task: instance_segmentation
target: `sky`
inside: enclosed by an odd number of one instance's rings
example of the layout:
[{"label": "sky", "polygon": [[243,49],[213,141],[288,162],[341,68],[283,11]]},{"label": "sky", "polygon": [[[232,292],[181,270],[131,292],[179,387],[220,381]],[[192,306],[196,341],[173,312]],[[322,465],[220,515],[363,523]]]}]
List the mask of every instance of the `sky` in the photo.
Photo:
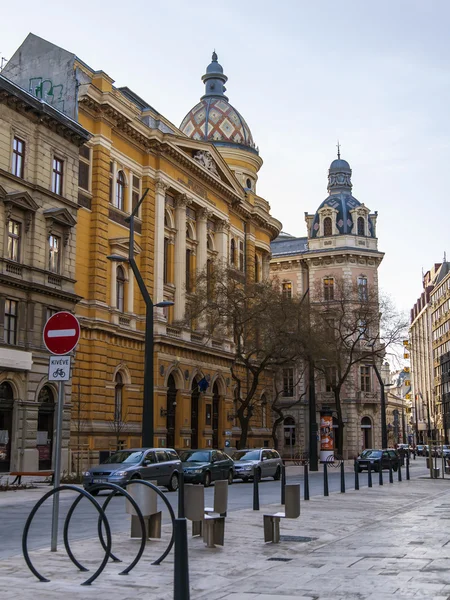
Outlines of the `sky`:
[{"label": "sky", "polygon": [[448,34],[450,3],[446,0],[378,0],[375,4],[362,0],[255,0],[218,2],[131,0],[126,4],[117,0],[63,3],[22,0],[19,12],[0,22],[0,56],[8,59],[30,31],[70,51],[94,69],[104,71],[120,86],[128,86],[177,126],[204,93],[201,78],[215,48],[228,79],[227,92],[230,102],[247,120],[263,161],[256,192],[269,201],[273,215],[283,223],[283,230],[297,236],[306,236],[304,212],[313,213],[327,196],[327,174],[329,165],[336,156],[336,142],[341,141],[341,156],[352,165],[353,196],[378,214],[377,232],[380,250],[386,254],[380,268],[380,288],[392,296],[400,310],[409,311],[422,291],[422,275],[448,251],[448,206],[446,198],[450,160],[450,38]]}]

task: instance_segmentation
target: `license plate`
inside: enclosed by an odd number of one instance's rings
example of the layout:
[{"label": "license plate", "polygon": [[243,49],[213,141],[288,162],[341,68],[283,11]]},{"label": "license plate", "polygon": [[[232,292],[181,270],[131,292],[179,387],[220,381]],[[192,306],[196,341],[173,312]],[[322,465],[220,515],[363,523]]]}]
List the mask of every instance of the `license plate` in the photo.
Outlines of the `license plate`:
[{"label": "license plate", "polygon": [[95,478],[94,480],[93,478],[93,483],[102,483],[107,480],[103,479]]}]

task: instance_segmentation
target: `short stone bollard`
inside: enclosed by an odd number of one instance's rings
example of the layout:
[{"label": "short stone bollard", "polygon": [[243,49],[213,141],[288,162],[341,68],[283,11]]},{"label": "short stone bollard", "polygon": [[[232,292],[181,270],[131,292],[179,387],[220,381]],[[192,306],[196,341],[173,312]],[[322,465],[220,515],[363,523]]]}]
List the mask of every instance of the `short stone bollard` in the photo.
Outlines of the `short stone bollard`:
[{"label": "short stone bollard", "polygon": [[325,462],[323,463],[324,483],[324,496],[329,496],[328,477],[327,467],[327,463]]}]

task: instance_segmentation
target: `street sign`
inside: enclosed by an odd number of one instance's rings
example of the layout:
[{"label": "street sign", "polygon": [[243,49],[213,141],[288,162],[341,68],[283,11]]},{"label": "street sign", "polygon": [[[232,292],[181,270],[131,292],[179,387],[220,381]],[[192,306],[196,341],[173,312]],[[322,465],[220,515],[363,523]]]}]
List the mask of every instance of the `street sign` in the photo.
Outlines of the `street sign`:
[{"label": "street sign", "polygon": [[44,327],[43,337],[46,348],[54,355],[64,355],[69,353],[75,348],[78,343],[80,335],[80,326],[76,317],[69,312],[63,311],[51,316],[47,321]]},{"label": "street sign", "polygon": [[49,364],[48,381],[68,381],[70,378],[70,370],[71,356],[50,356]]}]

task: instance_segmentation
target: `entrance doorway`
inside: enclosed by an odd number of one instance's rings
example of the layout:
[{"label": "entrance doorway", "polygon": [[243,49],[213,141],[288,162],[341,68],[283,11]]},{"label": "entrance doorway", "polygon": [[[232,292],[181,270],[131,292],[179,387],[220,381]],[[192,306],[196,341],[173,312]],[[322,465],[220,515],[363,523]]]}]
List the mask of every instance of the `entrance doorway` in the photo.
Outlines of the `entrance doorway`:
[{"label": "entrance doorway", "polygon": [[176,415],[176,403],[177,391],[175,381],[173,375],[170,375],[168,379],[168,383],[166,411],[167,414],[166,419],[166,427],[167,431],[166,444],[168,448],[175,448],[175,437]]},{"label": "entrance doorway", "polygon": [[52,455],[55,405],[53,390],[47,385],[41,389],[38,398],[39,407],[38,412],[37,439],[37,446],[39,461],[39,470],[47,470],[51,469],[52,463]]},{"label": "entrance doorway", "polygon": [[361,423],[361,433],[362,449],[370,449],[373,447],[372,430],[372,426],[371,419],[367,416],[362,418]]},{"label": "entrance doorway", "polygon": [[212,423],[213,434],[212,437],[212,447],[218,450],[219,446],[219,442],[220,408],[220,397],[218,388],[217,383],[214,383],[213,390]]},{"label": "entrance doorway", "polygon": [[6,472],[10,471],[11,455],[12,427],[13,407],[13,391],[12,387],[9,383],[5,382],[0,385],[0,472]]},{"label": "entrance doorway", "polygon": [[199,402],[200,392],[198,383],[197,379],[192,380],[191,393],[191,448],[196,449],[198,448],[199,437],[198,426],[199,420],[198,416],[199,410]]}]

